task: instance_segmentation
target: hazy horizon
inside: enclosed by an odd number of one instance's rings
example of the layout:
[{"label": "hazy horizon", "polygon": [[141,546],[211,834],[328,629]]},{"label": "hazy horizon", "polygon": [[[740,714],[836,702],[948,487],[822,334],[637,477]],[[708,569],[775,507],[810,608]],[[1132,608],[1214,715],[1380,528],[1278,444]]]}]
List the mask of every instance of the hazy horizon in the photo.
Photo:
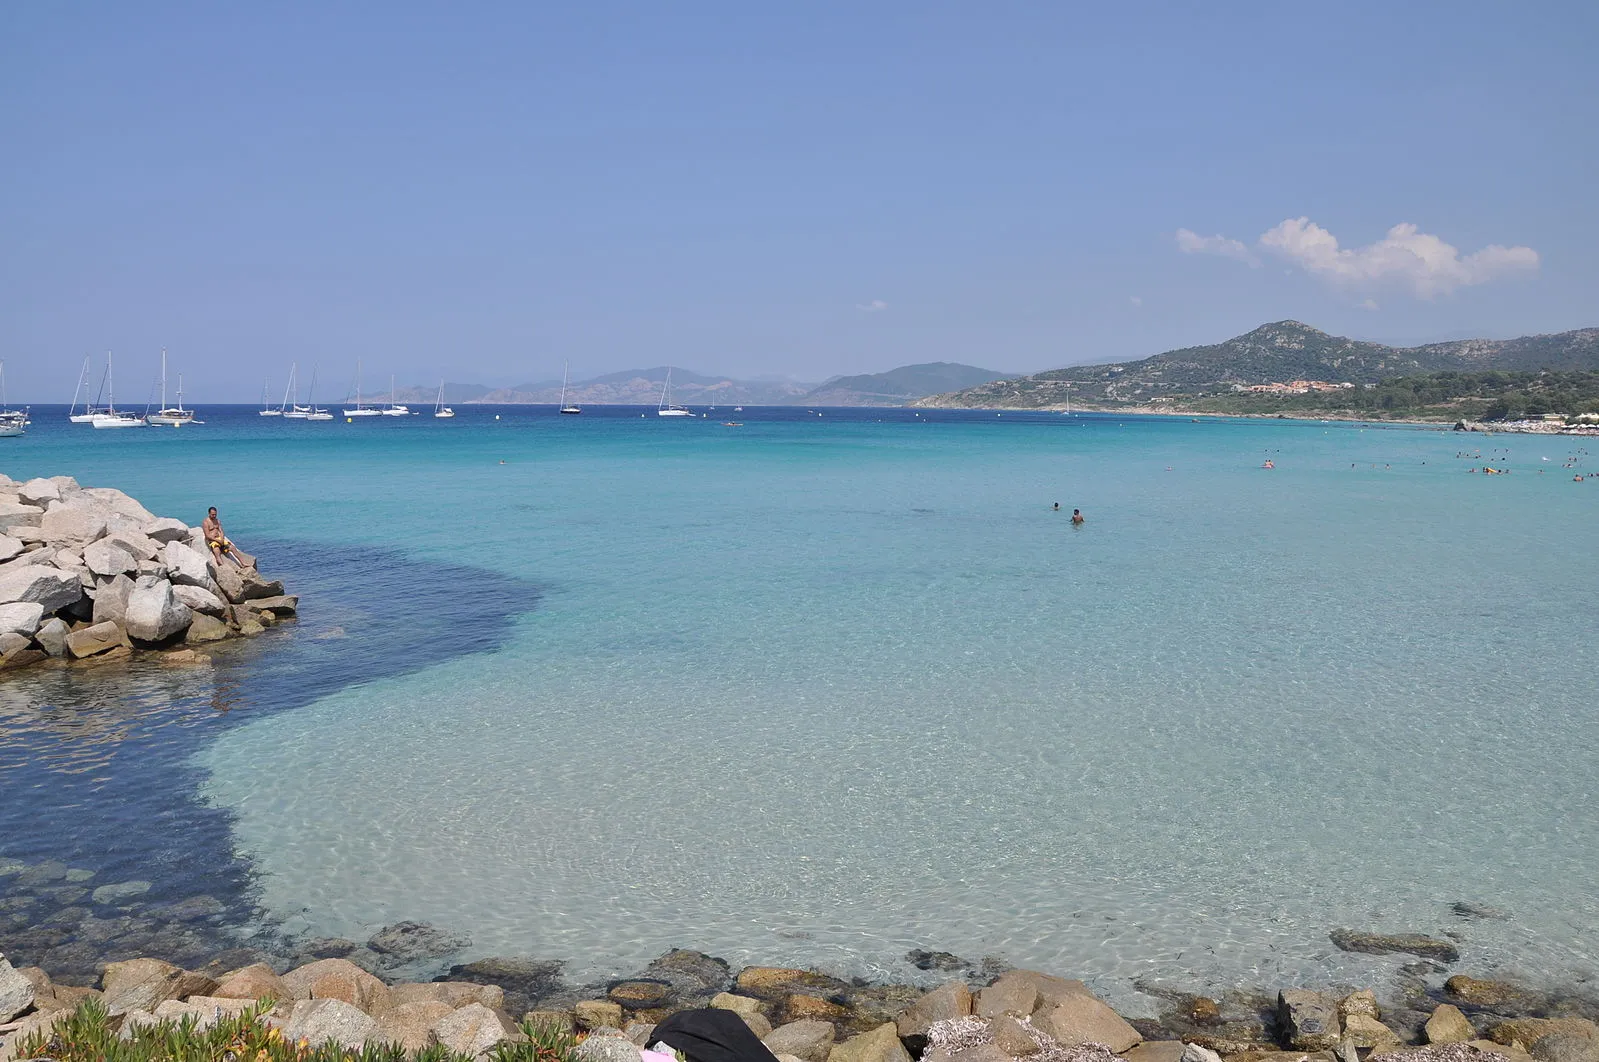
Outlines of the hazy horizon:
[{"label": "hazy horizon", "polygon": [[1462,336],[1501,338],[1597,325],[1599,207],[1586,184],[1599,165],[1599,73],[1584,57],[1599,31],[1599,10],[1354,4],[1333,10],[1077,10],[1032,3],[996,10],[885,3],[756,9],[710,0],[670,8],[617,2],[564,10],[488,2],[465,11],[410,4],[369,7],[6,6],[0,12],[0,132],[15,162],[0,174],[0,353],[13,402],[69,401],[83,356],[116,352],[119,401],[143,402],[165,347],[193,402],[258,400],[264,376],[281,388],[291,361],[320,367],[318,395],[346,395],[361,357],[366,391],[439,381],[503,387],[558,378],[567,360],[575,380],[665,363],[706,375],[812,381],[943,360],[1020,373],[1082,363],[1133,360],[1292,317],[1332,333],[1404,345]]}]

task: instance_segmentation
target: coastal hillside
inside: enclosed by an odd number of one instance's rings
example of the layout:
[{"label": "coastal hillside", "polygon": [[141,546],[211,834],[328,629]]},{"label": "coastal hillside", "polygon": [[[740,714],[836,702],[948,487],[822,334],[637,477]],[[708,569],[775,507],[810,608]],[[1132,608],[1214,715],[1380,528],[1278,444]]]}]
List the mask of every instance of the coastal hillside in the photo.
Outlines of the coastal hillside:
[{"label": "coastal hillside", "polygon": [[1234,393],[1255,386],[1303,381],[1360,386],[1402,376],[1440,372],[1559,370],[1599,370],[1599,327],[1505,340],[1466,340],[1403,348],[1333,336],[1295,320],[1270,323],[1221,343],[1178,349],[1131,362],[1074,366],[1017,378],[994,381],[921,399],[914,405],[944,407],[1045,408],[1072,404],[1122,406]]},{"label": "coastal hillside", "polygon": [[972,387],[1005,378],[1005,373],[958,363],[937,362],[905,366],[881,373],[837,377],[822,384],[805,396],[807,403],[819,405],[848,406],[854,405],[871,406],[901,405],[921,397]]}]

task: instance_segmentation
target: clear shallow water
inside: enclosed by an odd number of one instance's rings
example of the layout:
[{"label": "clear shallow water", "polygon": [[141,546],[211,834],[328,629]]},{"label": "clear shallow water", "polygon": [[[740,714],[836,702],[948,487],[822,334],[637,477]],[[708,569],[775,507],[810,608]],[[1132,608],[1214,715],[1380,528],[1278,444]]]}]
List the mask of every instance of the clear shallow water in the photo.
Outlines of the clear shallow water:
[{"label": "clear shallow water", "polygon": [[[1333,926],[1462,933],[1465,968],[1571,982],[1599,968],[1596,718],[1591,602],[1599,588],[1599,484],[1572,484],[1560,461],[1582,441],[1493,436],[1516,475],[1464,476],[1460,435],[1322,424],[939,413],[746,411],[737,429],[713,421],[471,410],[456,420],[284,426],[247,417],[111,446],[63,431],[29,435],[33,472],[122,485],[160,513],[218,503],[235,538],[394,548],[422,563],[463,565],[458,601],[492,616],[528,606],[498,648],[472,654],[473,620],[454,619],[432,666],[362,682],[216,732],[195,754],[205,802],[226,813],[270,912],[307,932],[355,937],[396,918],[423,918],[472,934],[476,952],[567,957],[575,974],[634,968],[670,946],[699,947],[735,960],[817,963],[848,972],[901,974],[907,947],[993,955],[1089,979],[1126,1007],[1138,976],[1215,986],[1382,980],[1402,960],[1338,953],[1325,937]],[[1510,909],[1511,921],[1462,923],[1448,909],[1458,899]],[[404,627],[426,610],[398,591],[371,624]],[[1053,502],[1089,515],[1075,532]]]}]

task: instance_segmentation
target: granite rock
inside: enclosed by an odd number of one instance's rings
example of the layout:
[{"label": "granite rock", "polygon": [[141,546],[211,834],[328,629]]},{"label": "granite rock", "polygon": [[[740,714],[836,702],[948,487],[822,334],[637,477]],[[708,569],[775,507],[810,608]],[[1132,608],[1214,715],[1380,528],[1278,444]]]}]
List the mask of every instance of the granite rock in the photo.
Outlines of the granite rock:
[{"label": "granite rock", "polygon": [[794,1056],[805,1062],[826,1062],[836,1039],[835,1027],[829,1022],[813,1020],[803,1020],[782,1025],[763,1038],[763,1043],[776,1055],[786,1054]]},{"label": "granite rock", "polygon": [[433,1027],[433,1036],[438,1044],[459,1054],[476,1056],[492,1050],[496,1045],[514,1039],[518,1032],[501,1014],[478,1003],[468,1003],[440,1019]]},{"label": "granite rock", "polygon": [[329,1042],[353,1049],[361,1047],[377,1028],[377,1020],[346,1001],[330,998],[302,999],[295,1001],[282,1025],[284,1037],[291,1042],[304,1039],[313,1047]]},{"label": "granite rock", "polygon": [[1066,1047],[1082,1044],[1103,1044],[1116,1053],[1124,1052],[1142,1040],[1141,1034],[1107,1005],[1090,995],[1072,995],[1056,1006],[1036,1014],[1033,1025]]}]

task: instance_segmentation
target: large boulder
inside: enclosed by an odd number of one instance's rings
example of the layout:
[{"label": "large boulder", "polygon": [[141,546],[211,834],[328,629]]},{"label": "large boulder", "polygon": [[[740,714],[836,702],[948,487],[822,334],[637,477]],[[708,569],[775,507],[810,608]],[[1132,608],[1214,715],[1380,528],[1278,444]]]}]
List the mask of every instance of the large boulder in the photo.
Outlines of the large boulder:
[{"label": "large boulder", "polygon": [[0,564],[12,560],[20,556],[26,549],[25,545],[18,539],[8,535],[0,534]]},{"label": "large boulder", "polygon": [[193,620],[193,612],[174,596],[171,583],[144,575],[129,595],[124,624],[129,637],[143,641],[160,642],[185,630]]},{"label": "large boulder", "polygon": [[956,981],[948,983],[923,996],[897,1017],[896,1024],[901,1038],[926,1035],[929,1026],[934,1022],[966,1017],[972,1014],[973,998],[969,987],[963,982]]},{"label": "large boulder", "polygon": [[419,999],[394,1005],[379,1018],[375,1028],[369,1036],[370,1042],[396,1044],[408,1052],[415,1053],[436,1045],[432,1035],[433,1026],[442,1019],[452,1014],[455,1009],[448,1004],[434,1000]]},{"label": "large boulder", "polygon": [[226,975],[213,993],[216,997],[249,1000],[271,999],[277,1002],[287,1002],[293,998],[293,993],[271,967],[264,963],[257,963],[232,972]]},{"label": "large boulder", "polygon": [[143,525],[141,530],[144,535],[158,543],[181,542],[188,541],[190,534],[190,528],[182,521],[171,518],[158,518]]},{"label": "large boulder", "polygon": [[31,1007],[34,1003],[36,992],[34,984],[30,979],[12,967],[12,965],[0,954],[0,1024],[7,1023]]},{"label": "large boulder", "polygon": [[238,567],[224,560],[219,564],[212,560],[208,570],[215,584],[229,603],[238,604],[245,600],[245,582]]},{"label": "large boulder", "polygon": [[1286,1045],[1298,1050],[1314,1051],[1334,1048],[1341,1042],[1341,1032],[1337,1001],[1321,993],[1298,988],[1280,991],[1278,1003],[1278,1020]]},{"label": "large boulder", "polygon": [[24,483],[16,490],[21,504],[44,508],[49,502],[60,501],[62,497],[60,487],[49,479],[35,478]]},{"label": "large boulder", "polygon": [[46,654],[40,650],[31,648],[31,640],[27,637],[14,632],[0,633],[0,669],[9,669],[23,667],[40,661],[46,658]]},{"label": "large boulder", "polygon": [[327,999],[342,1000],[369,1014],[378,1014],[390,1005],[389,989],[383,982],[362,968],[345,959],[334,958],[315,961],[284,974],[282,980],[295,999]]},{"label": "large boulder", "polygon": [[[90,500],[99,507],[109,512],[130,518],[140,526],[147,525],[157,518],[135,499],[117,488],[81,488],[78,492],[80,498]],[[72,493],[68,490],[64,495]]]},{"label": "large boulder", "polygon": [[1033,1025],[1067,1047],[1090,1043],[1103,1044],[1119,1055],[1141,1041],[1141,1035],[1111,1008],[1091,995],[1068,995],[1065,1001],[1034,1016]]},{"label": "large boulder", "polygon": [[1026,979],[1005,975],[977,993],[973,1011],[978,1017],[991,1018],[1006,1014],[1022,1017],[1030,1016],[1038,1006],[1039,994],[1036,986]]},{"label": "large boulder", "polygon": [[224,615],[227,605],[211,591],[200,586],[174,583],[173,588],[174,596],[193,611],[220,618]]},{"label": "large boulder", "polygon": [[143,534],[142,531],[118,531],[109,534],[102,541],[120,546],[136,557],[140,562],[148,562],[157,556],[161,548],[159,543]]},{"label": "large boulder", "polygon": [[911,1062],[910,1056],[899,1038],[896,1027],[893,1023],[886,1023],[873,1030],[860,1034],[832,1047],[828,1056],[828,1062]]},{"label": "large boulder", "polygon": [[439,1045],[461,1055],[477,1056],[492,1050],[496,1045],[512,1040],[517,1034],[515,1027],[501,1014],[478,1003],[470,1003],[441,1018],[432,1028],[433,1035]]},{"label": "large boulder", "polygon": [[1415,933],[1384,934],[1339,928],[1329,932],[1329,939],[1342,951],[1372,954],[1408,953],[1422,958],[1439,960],[1446,963],[1459,961],[1459,950],[1452,942]]},{"label": "large boulder", "polygon": [[105,1006],[111,1014],[120,1014],[132,1010],[153,1011],[161,1002],[195,995],[210,995],[217,982],[202,974],[193,973],[157,959],[141,958],[107,964],[102,980]]},{"label": "large boulder", "polygon": [[42,624],[34,635],[35,640],[50,657],[61,657],[67,653],[66,640],[71,630],[62,619],[53,617]]},{"label": "large boulder", "polygon": [[238,569],[243,585],[243,600],[250,601],[273,598],[281,598],[285,592],[282,580],[268,580],[263,577],[253,568]]},{"label": "large boulder", "polygon": [[39,528],[45,511],[39,507],[10,502],[0,502],[0,530],[10,531],[23,527]]},{"label": "large boulder", "polygon": [[124,575],[119,575],[99,587],[95,593],[91,619],[96,624],[110,622],[121,624],[125,621],[128,600],[135,586],[134,580]]},{"label": "large boulder", "polygon": [[763,967],[747,967],[739,973],[736,982],[739,993],[767,1000],[779,1000],[796,993],[824,996],[844,991],[850,987],[847,983],[828,975],[802,969]]},{"label": "large boulder", "polygon": [[377,1020],[347,1002],[333,998],[299,999],[294,1003],[282,1025],[283,1034],[286,1040],[293,1042],[305,1039],[313,1048],[329,1041],[350,1049],[359,1049],[377,1029]]},{"label": "large boulder", "polygon": [[185,643],[190,645],[205,644],[224,640],[232,635],[232,631],[223,620],[208,614],[195,612],[185,635]]},{"label": "large boulder", "polygon": [[119,623],[106,621],[94,624],[88,627],[68,633],[64,639],[66,653],[76,660],[101,654],[128,644],[128,639]]},{"label": "large boulder", "polygon": [[94,576],[111,577],[139,569],[138,560],[131,551],[120,543],[107,540],[100,540],[86,546],[82,555],[84,565]]},{"label": "large boulder", "polygon": [[170,580],[174,583],[206,588],[212,585],[207,557],[180,542],[168,542],[162,550],[162,560],[168,570]]},{"label": "large boulder", "polygon": [[503,1010],[505,1006],[505,993],[501,987],[467,982],[446,981],[422,983],[401,983],[390,986],[390,1006],[397,1007],[409,1003],[426,1002],[446,1004],[452,1010],[470,1003],[479,1003],[494,1010]]},{"label": "large boulder", "polygon": [[224,1019],[236,1017],[252,1004],[250,1000],[192,995],[186,1000],[167,1000],[157,1005],[153,1011],[155,1019],[181,1021],[186,1018],[192,1019],[195,1029],[202,1032],[210,1029]]},{"label": "large boulder", "polygon": [[[401,965],[450,955],[472,945],[469,937],[449,933],[425,922],[403,921],[382,928],[368,940],[367,947],[384,957],[385,962],[391,965]],[[251,607],[264,608],[264,604],[258,603]]]},{"label": "large boulder", "polygon": [[108,511],[92,504],[57,503],[43,513],[39,521],[39,526],[47,541],[54,543],[64,543],[82,546],[92,542],[104,535],[107,530]]},{"label": "large boulder", "polygon": [[787,1054],[798,1058],[805,1062],[826,1062],[836,1038],[836,1031],[832,1022],[804,1020],[781,1026],[764,1038],[763,1042],[772,1053],[778,1055]]},{"label": "large boulder", "polygon": [[45,613],[54,613],[75,603],[83,596],[83,585],[75,575],[53,567],[35,564],[25,564],[0,575],[0,603],[33,602],[40,604]]},{"label": "large boulder", "polygon": [[31,639],[39,627],[44,611],[43,606],[36,602],[15,602],[0,606],[0,633],[16,633]]},{"label": "large boulder", "polygon": [[[297,611],[298,595],[280,595],[272,597],[249,599],[248,604],[251,609],[260,612],[268,612],[278,618],[286,618],[293,617]],[[440,954],[450,954],[446,951]]]}]

